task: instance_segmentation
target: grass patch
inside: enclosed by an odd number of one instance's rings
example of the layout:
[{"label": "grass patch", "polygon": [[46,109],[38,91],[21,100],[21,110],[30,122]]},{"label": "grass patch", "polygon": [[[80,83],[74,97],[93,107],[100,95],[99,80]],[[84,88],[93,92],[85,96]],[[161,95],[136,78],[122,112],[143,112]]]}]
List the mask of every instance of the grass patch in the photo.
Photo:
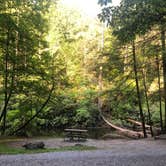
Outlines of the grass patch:
[{"label": "grass patch", "polygon": [[49,149],[41,149],[33,150],[29,150],[22,148],[16,148],[8,146],[6,143],[0,143],[0,154],[29,154],[40,153],[51,152],[66,151],[77,151],[90,150],[94,150],[98,149],[96,147],[88,146],[83,146],[85,145],[79,146],[68,146],[59,148]]}]

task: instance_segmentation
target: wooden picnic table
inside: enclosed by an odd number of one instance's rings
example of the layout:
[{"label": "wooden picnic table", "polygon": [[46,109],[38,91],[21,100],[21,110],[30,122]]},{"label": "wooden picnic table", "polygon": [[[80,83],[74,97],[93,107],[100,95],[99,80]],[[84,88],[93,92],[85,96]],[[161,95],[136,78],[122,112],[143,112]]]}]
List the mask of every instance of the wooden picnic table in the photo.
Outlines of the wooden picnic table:
[{"label": "wooden picnic table", "polygon": [[78,129],[65,129],[64,132],[65,132],[65,136],[64,140],[67,141],[86,141],[87,137],[87,134],[88,130]]}]

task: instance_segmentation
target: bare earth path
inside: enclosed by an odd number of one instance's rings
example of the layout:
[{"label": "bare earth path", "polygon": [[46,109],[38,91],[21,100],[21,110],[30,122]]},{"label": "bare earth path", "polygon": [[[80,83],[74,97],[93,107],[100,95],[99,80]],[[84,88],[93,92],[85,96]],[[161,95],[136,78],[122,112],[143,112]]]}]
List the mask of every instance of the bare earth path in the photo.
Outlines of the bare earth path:
[{"label": "bare earth path", "polygon": [[[59,152],[49,153],[25,155],[0,155],[0,166],[166,166],[166,140],[157,140],[155,141],[151,139],[145,140],[109,140],[105,141],[101,140],[89,140],[83,144],[95,146],[101,149],[93,151],[87,151],[77,152],[79,151],[71,152],[72,151],[64,152]],[[45,140],[47,148],[54,142],[54,147],[61,146],[67,146],[66,144],[70,145],[75,143],[63,143],[63,139],[49,139]],[[19,144],[15,144],[15,146],[19,146]]]}]

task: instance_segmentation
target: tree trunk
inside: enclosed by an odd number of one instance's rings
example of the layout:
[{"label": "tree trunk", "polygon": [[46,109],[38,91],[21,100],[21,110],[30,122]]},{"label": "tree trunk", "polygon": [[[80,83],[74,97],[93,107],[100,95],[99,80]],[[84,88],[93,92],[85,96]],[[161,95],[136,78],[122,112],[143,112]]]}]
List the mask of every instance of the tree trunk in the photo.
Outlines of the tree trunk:
[{"label": "tree trunk", "polygon": [[101,110],[102,105],[102,101],[100,97],[102,92],[103,85],[102,84],[102,66],[100,66],[99,71],[98,85],[99,90],[98,93],[98,110]]},{"label": "tree trunk", "polygon": [[164,118],[165,121],[164,126],[164,130],[166,133],[166,54],[165,39],[165,28],[162,24],[161,27],[161,37],[162,51],[162,57],[163,69],[163,73],[164,87],[164,96],[165,110],[165,120]]},{"label": "tree trunk", "polygon": [[157,71],[158,78],[158,82],[159,94],[159,100],[160,114],[160,126],[162,132],[163,130],[163,121],[162,108],[162,102],[161,91],[161,87],[160,74],[160,68],[159,59],[157,55],[156,57]]},{"label": "tree trunk", "polygon": [[143,82],[145,94],[145,97],[147,106],[148,114],[148,119],[150,127],[151,136],[153,137],[152,123],[150,110],[148,97],[147,92],[146,79],[146,77],[144,69],[142,70]]},{"label": "tree trunk", "polygon": [[144,138],[148,137],[147,136],[145,125],[145,122],[142,108],[141,97],[140,92],[138,78],[137,65],[136,56],[135,47],[135,43],[133,40],[132,45],[132,50],[134,63],[134,67],[135,79],[137,91],[138,102],[139,106],[140,114],[142,125],[143,132],[144,134]]}]

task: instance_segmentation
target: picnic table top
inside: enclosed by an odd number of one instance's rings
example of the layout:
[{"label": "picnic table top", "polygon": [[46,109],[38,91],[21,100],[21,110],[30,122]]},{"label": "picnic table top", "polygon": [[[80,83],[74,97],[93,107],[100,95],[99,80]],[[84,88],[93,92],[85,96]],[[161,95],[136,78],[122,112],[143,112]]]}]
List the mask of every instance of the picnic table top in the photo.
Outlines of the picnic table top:
[{"label": "picnic table top", "polygon": [[65,129],[65,131],[78,132],[87,132],[89,130],[77,129]]}]

